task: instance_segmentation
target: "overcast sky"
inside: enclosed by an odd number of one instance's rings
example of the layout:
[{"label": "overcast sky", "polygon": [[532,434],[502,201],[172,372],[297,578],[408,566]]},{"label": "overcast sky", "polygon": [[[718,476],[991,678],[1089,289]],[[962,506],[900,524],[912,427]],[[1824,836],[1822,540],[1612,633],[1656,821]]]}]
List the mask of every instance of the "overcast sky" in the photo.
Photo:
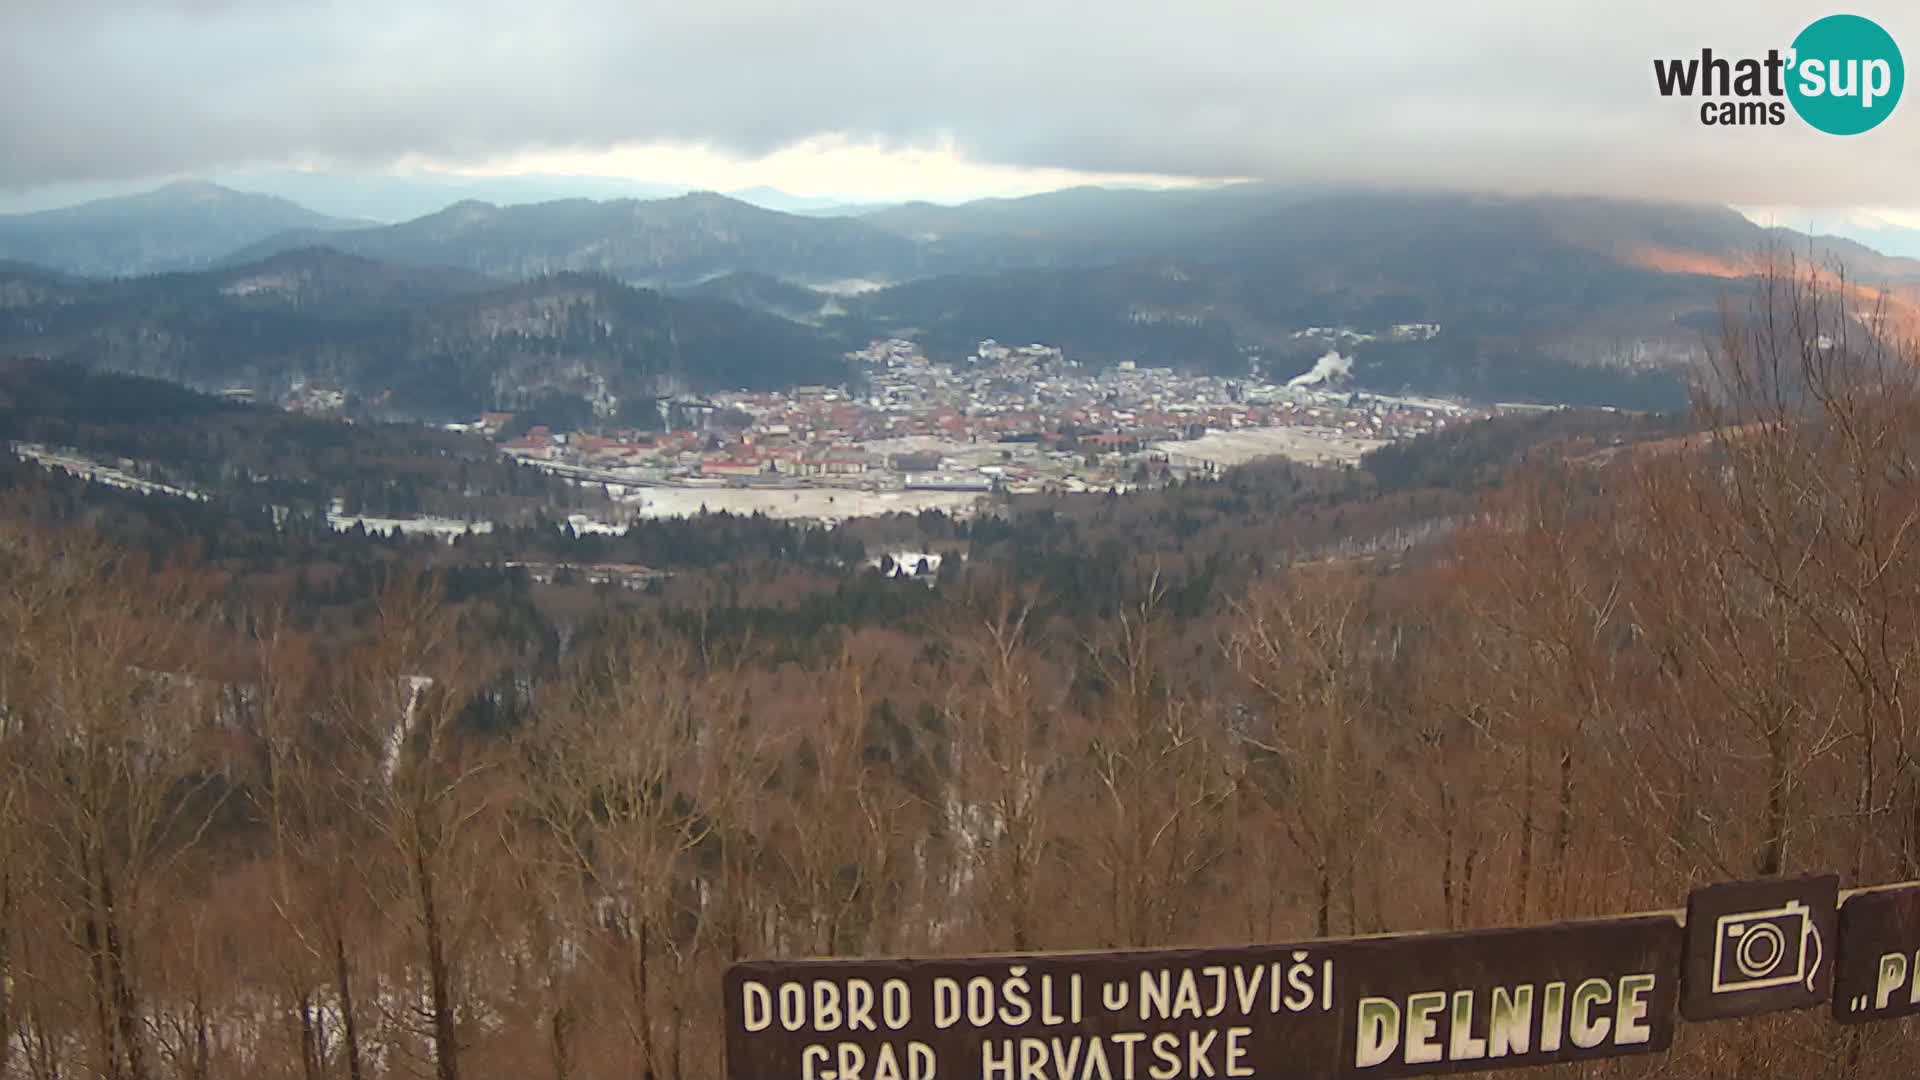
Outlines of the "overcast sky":
[{"label": "overcast sky", "polygon": [[0,0],[0,199],[149,180],[296,165],[351,172],[407,168],[588,173],[721,189],[757,184],[859,199],[1035,190],[1089,179],[1137,181],[1248,177],[1687,198],[1826,211],[1920,207],[1920,100],[1905,102],[1879,130],[1847,139],[1804,127],[1703,128],[1696,103],[1657,96],[1650,63],[1657,56],[1764,54],[1833,9],[1867,14],[1920,53],[1920,4],[1871,2],[1840,10],[1774,0],[1288,2],[1284,0],[972,0],[538,0]]}]

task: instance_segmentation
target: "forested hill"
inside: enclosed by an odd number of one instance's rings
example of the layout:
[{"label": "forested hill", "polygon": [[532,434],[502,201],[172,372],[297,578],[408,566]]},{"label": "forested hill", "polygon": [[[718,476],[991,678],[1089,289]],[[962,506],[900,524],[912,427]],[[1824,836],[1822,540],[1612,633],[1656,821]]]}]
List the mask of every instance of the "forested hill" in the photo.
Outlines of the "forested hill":
[{"label": "forested hill", "polygon": [[[1235,372],[1257,357],[1283,378],[1308,369],[1329,343],[1307,328],[1349,328],[1362,336],[1343,340],[1356,384],[1373,390],[1640,408],[1685,408],[1686,366],[1719,326],[1721,301],[1744,294],[1767,256],[1846,259],[1860,278],[1893,289],[1893,304],[1905,310],[1920,279],[1920,262],[1880,257],[1843,241],[1813,241],[1758,227],[1726,208],[1616,201],[1400,192],[1267,193],[1167,196],[1158,203],[1191,225],[1178,237],[1141,225],[1115,225],[1114,259],[1066,265],[1051,260],[912,281],[852,299],[848,309],[878,326],[914,332],[934,355],[964,355],[980,338],[1049,342],[1091,362],[1181,363]],[[1005,205],[888,211],[876,218],[926,230],[932,247],[1027,246],[1051,242],[1082,250],[1099,235],[1062,192],[1042,198],[1063,211],[1055,221]],[[1394,340],[1392,326],[1434,323],[1437,336]],[[1120,203],[1140,210],[1157,204],[1149,193],[1133,193]]]},{"label": "forested hill", "polygon": [[509,522],[578,508],[605,512],[609,502],[598,489],[573,486],[503,456],[484,438],[405,423],[356,423],[298,415],[270,407],[232,403],[158,380],[89,370],[53,361],[0,358],[0,449],[11,443],[34,444],[116,468],[134,479],[193,494],[238,514],[275,511],[320,520],[337,507],[349,515],[392,517],[439,515],[456,519]]},{"label": "forested hill", "polygon": [[674,381],[695,388],[782,386],[841,378],[843,345],[817,330],[710,298],[669,298],[598,276],[566,274],[507,284],[459,271],[393,266],[324,249],[302,249],[241,267],[107,282],[83,282],[25,268],[0,269],[0,355],[42,356],[97,368],[154,376],[209,390],[242,385],[273,401],[300,384],[338,387],[374,416],[464,420],[487,408],[514,409],[555,395],[614,412]]}]

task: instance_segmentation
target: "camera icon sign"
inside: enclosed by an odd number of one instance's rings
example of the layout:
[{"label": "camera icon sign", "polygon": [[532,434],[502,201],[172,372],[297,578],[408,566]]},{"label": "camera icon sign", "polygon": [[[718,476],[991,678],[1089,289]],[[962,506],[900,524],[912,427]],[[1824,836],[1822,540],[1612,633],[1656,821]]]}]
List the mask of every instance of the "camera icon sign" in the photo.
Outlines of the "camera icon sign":
[{"label": "camera icon sign", "polygon": [[1717,918],[1710,990],[1715,994],[1729,994],[1802,984],[1811,992],[1826,950],[1819,928],[1806,904],[1791,900],[1776,908],[1731,913]]},{"label": "camera icon sign", "polygon": [[1702,885],[1690,892],[1685,917],[1685,948],[1682,956],[1680,1014],[1688,1020],[1714,1020],[1811,1007],[1830,1000],[1837,953],[1838,874],[1814,874]]}]

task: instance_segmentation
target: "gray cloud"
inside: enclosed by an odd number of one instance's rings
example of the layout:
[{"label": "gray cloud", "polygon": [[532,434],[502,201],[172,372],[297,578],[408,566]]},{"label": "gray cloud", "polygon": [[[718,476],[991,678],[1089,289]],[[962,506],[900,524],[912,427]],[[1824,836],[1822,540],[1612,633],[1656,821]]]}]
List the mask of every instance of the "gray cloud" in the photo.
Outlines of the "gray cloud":
[{"label": "gray cloud", "polygon": [[[1826,8],[1782,1],[1547,3],[1530,0],[1298,5],[1261,0],[1111,0],[1101,4],[1016,0],[947,4],[822,0],[704,0],[698,3],[619,0],[254,0],[0,0],[0,189],[258,166],[314,156],[349,166],[379,166],[408,153],[473,160],[521,151],[675,138],[755,156],[822,132],[907,144],[950,131],[970,157],[997,163],[1105,171],[1592,192],[1804,205],[1910,205],[1920,148],[1920,101],[1908,101],[1876,132],[1841,140],[1802,127],[1714,129],[1699,124],[1696,103],[1657,97],[1650,60],[1714,49],[1742,56],[1781,46]],[[1920,51],[1920,9],[1877,2],[1857,8]]]}]

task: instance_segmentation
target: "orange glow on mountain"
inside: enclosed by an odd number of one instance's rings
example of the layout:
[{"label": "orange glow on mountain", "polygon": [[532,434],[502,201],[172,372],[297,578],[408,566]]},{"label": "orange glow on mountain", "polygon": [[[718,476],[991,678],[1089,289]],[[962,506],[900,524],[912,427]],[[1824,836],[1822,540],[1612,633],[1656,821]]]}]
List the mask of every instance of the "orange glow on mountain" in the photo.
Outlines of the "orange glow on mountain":
[{"label": "orange glow on mountain", "polygon": [[1685,251],[1648,245],[1636,249],[1628,261],[1633,265],[1662,272],[1729,278],[1747,277],[1758,273],[1763,268],[1756,260],[1749,258],[1734,258],[1694,251]]}]

